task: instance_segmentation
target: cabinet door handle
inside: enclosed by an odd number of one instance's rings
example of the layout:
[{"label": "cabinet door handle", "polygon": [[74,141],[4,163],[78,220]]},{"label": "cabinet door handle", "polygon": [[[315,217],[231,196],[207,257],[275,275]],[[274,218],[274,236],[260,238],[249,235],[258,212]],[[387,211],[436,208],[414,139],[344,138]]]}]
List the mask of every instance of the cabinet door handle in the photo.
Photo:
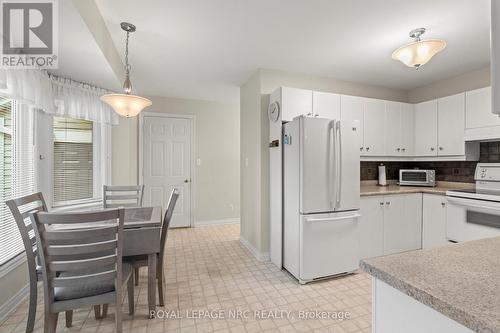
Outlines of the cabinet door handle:
[{"label": "cabinet door handle", "polygon": [[360,151],[363,151],[364,147],[360,147]]},{"label": "cabinet door handle", "polygon": [[441,202],[442,207],[445,207],[446,205],[446,203],[445,202]]},{"label": "cabinet door handle", "polygon": [[312,113],[307,113],[307,116],[312,116],[314,114]]},{"label": "cabinet door handle", "polygon": [[402,151],[405,152],[405,148],[402,148]]},{"label": "cabinet door handle", "polygon": [[384,204],[384,202],[380,202],[380,205],[383,206]]},{"label": "cabinet door handle", "polygon": [[433,147],[431,147],[430,150],[433,151],[436,149]]},{"label": "cabinet door handle", "polygon": [[315,114],[314,117],[319,117],[319,114]]},{"label": "cabinet door handle", "polygon": [[441,150],[445,149],[443,147],[439,147],[439,150],[443,151]]},{"label": "cabinet door handle", "polygon": [[370,148],[368,147],[366,147],[366,151],[369,151]]},{"label": "cabinet door handle", "polygon": [[387,202],[384,204],[389,205],[391,204],[391,202]]},{"label": "cabinet door handle", "polygon": [[401,148],[399,148],[395,149],[399,152],[401,151]]}]

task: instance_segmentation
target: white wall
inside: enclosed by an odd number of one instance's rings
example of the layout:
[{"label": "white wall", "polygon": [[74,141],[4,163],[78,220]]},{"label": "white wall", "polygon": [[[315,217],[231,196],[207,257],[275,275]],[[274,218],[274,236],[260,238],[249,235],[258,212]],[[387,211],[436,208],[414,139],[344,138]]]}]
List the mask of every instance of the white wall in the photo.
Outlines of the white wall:
[{"label": "white wall", "polygon": [[[194,180],[196,188],[195,195],[195,207],[193,211],[196,222],[239,218],[240,214],[240,159],[239,132],[240,123],[239,118],[238,105],[225,104],[216,102],[160,97],[150,97],[154,104],[145,111],[196,116],[195,141],[195,159],[201,159],[201,165],[195,165],[195,171]],[[137,118],[126,119],[121,117],[119,126],[113,126],[113,146],[112,150],[113,184],[137,184],[138,178],[138,122]]]},{"label": "white wall", "polygon": [[438,81],[428,85],[413,89],[408,92],[408,102],[413,103],[417,103],[451,95],[470,90],[482,88],[490,85],[490,68],[488,67],[482,69],[470,72],[444,80]]}]

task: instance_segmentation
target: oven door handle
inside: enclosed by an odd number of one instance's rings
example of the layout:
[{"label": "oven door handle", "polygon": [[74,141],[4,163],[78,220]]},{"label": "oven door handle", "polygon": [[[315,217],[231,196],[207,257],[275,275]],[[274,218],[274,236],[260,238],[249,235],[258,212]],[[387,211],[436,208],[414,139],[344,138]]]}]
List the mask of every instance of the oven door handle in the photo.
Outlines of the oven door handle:
[{"label": "oven door handle", "polygon": [[500,215],[500,202],[493,202],[474,199],[469,199],[447,196],[447,199],[450,204],[454,204],[465,208],[471,210],[485,212],[492,212]]}]

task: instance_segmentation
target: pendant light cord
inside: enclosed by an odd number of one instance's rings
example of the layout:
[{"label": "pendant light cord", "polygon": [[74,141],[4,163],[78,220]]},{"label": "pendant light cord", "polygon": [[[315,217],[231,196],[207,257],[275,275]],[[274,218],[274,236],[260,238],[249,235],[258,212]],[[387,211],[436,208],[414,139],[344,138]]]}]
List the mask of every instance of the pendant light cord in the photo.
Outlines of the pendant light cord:
[{"label": "pendant light cord", "polygon": [[130,71],[131,66],[130,66],[128,61],[129,47],[129,36],[130,32],[128,30],[126,33],[126,37],[125,54],[125,68],[127,77],[129,77]]}]

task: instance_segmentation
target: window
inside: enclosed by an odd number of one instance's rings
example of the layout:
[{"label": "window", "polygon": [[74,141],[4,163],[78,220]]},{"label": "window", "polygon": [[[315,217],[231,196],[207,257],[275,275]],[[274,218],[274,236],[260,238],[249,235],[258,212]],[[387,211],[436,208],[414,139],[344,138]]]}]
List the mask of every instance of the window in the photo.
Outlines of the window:
[{"label": "window", "polygon": [[33,111],[26,108],[21,108],[12,100],[0,97],[0,266],[25,250],[17,226],[9,209],[5,204],[7,200],[33,193],[36,187],[35,180],[34,163],[33,126],[34,122]]},{"label": "window", "polygon": [[93,123],[89,121],[69,118],[54,117],[53,120],[53,187],[53,205],[64,205],[87,199],[92,199],[94,196],[94,166]]}]

